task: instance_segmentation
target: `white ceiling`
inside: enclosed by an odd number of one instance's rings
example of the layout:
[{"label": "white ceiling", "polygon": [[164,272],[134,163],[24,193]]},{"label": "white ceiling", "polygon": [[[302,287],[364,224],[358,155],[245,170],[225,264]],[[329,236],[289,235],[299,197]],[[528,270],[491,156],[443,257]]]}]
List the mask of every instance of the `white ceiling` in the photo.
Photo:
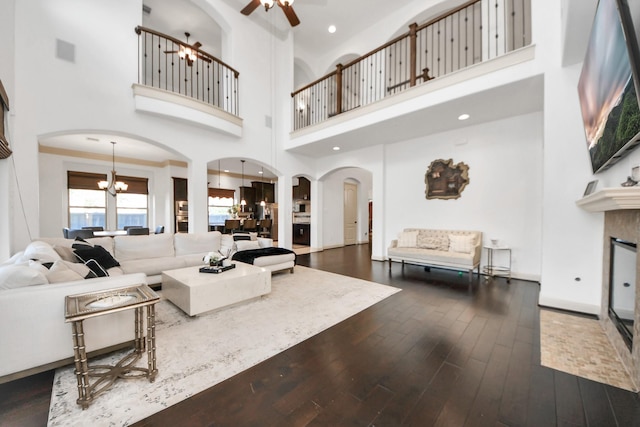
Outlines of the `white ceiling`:
[{"label": "white ceiling", "polygon": [[[326,147],[338,144],[345,149],[359,149],[362,141],[368,141],[368,145],[412,138],[421,135],[426,135],[542,109],[542,82],[524,82],[517,90],[527,96],[513,96],[514,91],[498,90],[491,94],[491,109],[486,108],[486,98],[475,96],[452,101],[390,122],[385,122],[354,133],[349,133],[330,140],[324,140],[295,151],[310,155],[328,155]],[[398,7],[398,3],[387,0],[296,0],[293,6],[302,24],[293,29],[295,51],[322,53],[328,45],[340,45],[363,30],[379,22]],[[143,14],[143,24],[183,40],[185,30],[191,33],[190,42],[201,41],[203,50],[215,55],[219,55],[222,37],[220,27],[197,6],[198,0],[143,0],[144,4],[152,8],[150,15]],[[111,140],[117,140],[116,156],[148,159],[152,161],[184,160],[180,154],[168,151],[144,141],[133,140],[116,135],[85,134],[76,136],[52,137],[41,141],[42,145],[101,154],[111,154]],[[596,0],[562,0],[563,20],[566,26],[565,33],[570,34],[563,48],[564,64],[574,63],[583,57],[591,23],[587,16],[595,10]],[[259,25],[271,26],[270,22],[276,22],[277,31],[288,31],[289,25],[282,11],[276,8],[267,12],[258,8],[247,19]],[[463,106],[468,113],[472,115],[472,119],[463,123],[450,119]],[[223,0],[227,5],[240,11],[250,0]],[[257,173],[258,167],[247,162],[245,166],[245,174]],[[339,29],[333,34],[328,33],[327,28],[331,23]],[[408,16],[407,21],[424,22],[420,17]],[[240,161],[236,167],[229,165],[232,172],[240,173]],[[88,141],[86,137],[97,138],[100,142]],[[451,0],[454,5],[459,0]]]}]

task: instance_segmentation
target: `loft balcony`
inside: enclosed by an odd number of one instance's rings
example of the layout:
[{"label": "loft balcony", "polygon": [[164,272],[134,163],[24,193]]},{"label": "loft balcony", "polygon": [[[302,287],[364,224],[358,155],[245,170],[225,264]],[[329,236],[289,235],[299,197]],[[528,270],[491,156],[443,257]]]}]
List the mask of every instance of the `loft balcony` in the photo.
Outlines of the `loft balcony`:
[{"label": "loft balcony", "polygon": [[[327,154],[327,147],[338,145],[352,149],[447,130],[446,123],[438,117],[445,110],[453,114],[456,110],[464,112],[466,106],[490,102],[496,116],[523,113],[542,109],[542,78],[531,73],[526,63],[534,59],[534,48],[531,44],[531,0],[472,0],[422,25],[411,24],[408,32],[346,64],[338,64],[334,71],[292,93],[292,130],[289,151],[312,155]],[[526,69],[521,78],[502,78],[501,71],[516,66]],[[492,98],[512,99],[498,106],[494,105]],[[484,78],[486,85],[478,85],[477,78]],[[468,83],[475,80],[473,88]]]},{"label": "loft balcony", "polygon": [[138,83],[133,85],[136,110],[152,114],[167,116],[214,129],[239,138],[242,134],[242,120],[239,116],[238,95],[239,72],[215,57],[200,49],[198,45],[192,45],[148,28],[138,26],[135,30],[138,35],[139,68]]}]

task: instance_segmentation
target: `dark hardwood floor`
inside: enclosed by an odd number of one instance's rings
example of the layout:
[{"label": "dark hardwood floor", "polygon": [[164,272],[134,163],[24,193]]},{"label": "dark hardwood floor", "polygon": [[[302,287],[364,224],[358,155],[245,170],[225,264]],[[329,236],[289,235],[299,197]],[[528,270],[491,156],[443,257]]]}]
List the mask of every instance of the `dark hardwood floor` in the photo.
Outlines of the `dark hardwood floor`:
[{"label": "dark hardwood floor", "polygon": [[[141,426],[397,426],[640,426],[640,400],[636,394],[540,366],[539,312],[537,301],[539,287],[536,283],[513,280],[508,284],[502,279],[475,281],[472,291],[468,290],[466,274],[436,269],[426,273],[422,267],[394,265],[390,273],[387,263],[370,261],[369,246],[361,245],[298,256],[298,264],[403,288],[400,292],[333,327],[214,387],[135,424]],[[0,425],[41,426],[46,424],[52,372],[0,385]]]}]

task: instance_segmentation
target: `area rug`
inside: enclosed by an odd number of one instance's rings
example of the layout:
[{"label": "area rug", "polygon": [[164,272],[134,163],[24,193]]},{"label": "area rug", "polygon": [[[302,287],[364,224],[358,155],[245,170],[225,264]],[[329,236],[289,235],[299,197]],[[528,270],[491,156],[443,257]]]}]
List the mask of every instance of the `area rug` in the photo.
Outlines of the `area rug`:
[{"label": "area rug", "polygon": [[595,381],[631,391],[637,391],[629,375],[598,321],[593,319],[541,309],[540,314],[541,353],[541,365]]},{"label": "area rug", "polygon": [[[295,266],[295,274],[283,273],[272,276],[272,293],[263,298],[193,318],[189,317],[167,300],[160,301],[156,307],[157,364],[159,371],[154,384],[142,379],[116,382],[113,387],[100,396],[84,412],[77,403],[77,385],[72,366],[58,369],[55,375],[48,421],[49,426],[126,426],[181,401],[289,348],[382,300],[401,289],[299,266]],[[89,363],[113,364],[123,356],[121,352],[93,360]],[[146,356],[140,361],[146,364]]]}]

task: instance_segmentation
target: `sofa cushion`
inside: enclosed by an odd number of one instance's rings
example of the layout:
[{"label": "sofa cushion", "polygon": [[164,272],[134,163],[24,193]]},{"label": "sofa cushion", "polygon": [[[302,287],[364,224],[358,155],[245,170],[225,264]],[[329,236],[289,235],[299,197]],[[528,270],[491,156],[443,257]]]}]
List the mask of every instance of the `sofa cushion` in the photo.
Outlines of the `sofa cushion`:
[{"label": "sofa cushion", "polygon": [[[149,276],[161,274],[162,271],[186,267],[186,263],[183,257],[178,258],[171,256],[173,257],[166,257],[143,259],[125,260],[120,262],[122,270],[125,274],[142,272]],[[131,238],[136,236],[127,236]]]},{"label": "sofa cushion", "polygon": [[[82,264],[74,264],[82,267],[86,270],[86,274],[82,275],[73,269],[70,268],[65,261],[61,260],[54,262],[46,276],[49,283],[54,283],[67,282],[71,281],[84,279],[87,274],[92,271],[86,266]],[[95,275],[92,277],[96,277]],[[74,263],[67,263],[70,264]]]},{"label": "sofa cushion", "polygon": [[156,258],[175,257],[174,242],[174,236],[168,232],[160,234],[133,236],[116,236],[113,238],[115,247],[115,258],[121,263],[126,260],[143,260]]},{"label": "sofa cushion", "polygon": [[406,247],[404,248],[412,247],[416,247],[417,243],[418,231],[403,231],[398,234],[397,247]]},{"label": "sofa cushion", "polygon": [[217,231],[205,233],[177,233],[174,237],[175,255],[179,256],[191,254],[196,254],[212,252],[219,252],[221,241],[221,233]]},{"label": "sofa cushion", "polygon": [[414,248],[389,248],[388,255],[391,258],[397,257],[408,261],[427,264],[455,266],[463,267],[468,269],[473,267],[474,263],[473,254],[467,253],[444,251],[430,249]]},{"label": "sofa cushion", "polygon": [[36,285],[40,285],[49,283],[46,277],[42,272],[35,268],[31,268],[26,265],[7,265],[0,268],[0,289],[10,289]]},{"label": "sofa cushion", "polygon": [[451,252],[470,253],[474,251],[475,247],[475,235],[449,235],[449,249]]},{"label": "sofa cushion", "polygon": [[79,261],[75,255],[73,248],[65,246],[57,245],[57,244],[53,246],[53,248],[58,254],[60,256],[62,260],[70,262],[78,263]]}]

